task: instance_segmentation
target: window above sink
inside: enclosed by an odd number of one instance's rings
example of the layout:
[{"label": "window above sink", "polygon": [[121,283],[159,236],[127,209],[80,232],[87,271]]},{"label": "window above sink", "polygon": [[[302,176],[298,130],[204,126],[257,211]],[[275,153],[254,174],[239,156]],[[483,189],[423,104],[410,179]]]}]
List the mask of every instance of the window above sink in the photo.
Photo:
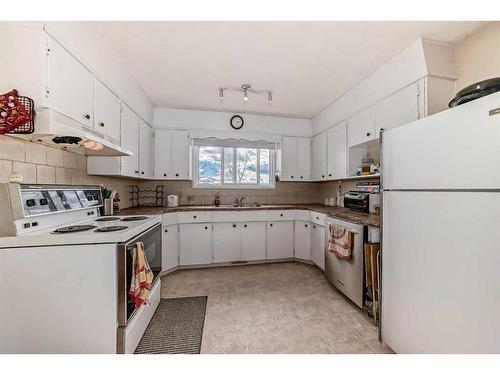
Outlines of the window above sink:
[{"label": "window above sink", "polygon": [[267,189],[275,187],[274,177],[275,173],[275,153],[276,145],[270,142],[262,141],[234,140],[236,139],[223,140],[214,138],[195,139],[193,145],[193,187],[198,188],[236,188],[257,189],[262,188]]}]

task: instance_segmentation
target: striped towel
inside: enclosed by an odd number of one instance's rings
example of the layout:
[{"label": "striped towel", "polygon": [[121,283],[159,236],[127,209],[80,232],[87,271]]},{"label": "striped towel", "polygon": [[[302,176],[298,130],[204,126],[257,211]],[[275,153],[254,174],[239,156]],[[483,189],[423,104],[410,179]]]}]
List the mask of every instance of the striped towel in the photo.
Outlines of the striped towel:
[{"label": "striped towel", "polygon": [[334,254],[338,257],[342,259],[352,259],[352,252],[354,240],[354,233],[347,229],[337,225],[333,224],[329,224],[329,230],[330,236],[328,243],[328,248],[329,252]]},{"label": "striped towel", "polygon": [[134,299],[135,308],[139,308],[143,304],[149,305],[149,297],[152,285],[153,278],[153,274],[150,267],[144,250],[144,246],[142,242],[137,242],[133,250],[132,258],[133,262],[132,267],[132,274],[131,283],[129,291],[129,295]]}]

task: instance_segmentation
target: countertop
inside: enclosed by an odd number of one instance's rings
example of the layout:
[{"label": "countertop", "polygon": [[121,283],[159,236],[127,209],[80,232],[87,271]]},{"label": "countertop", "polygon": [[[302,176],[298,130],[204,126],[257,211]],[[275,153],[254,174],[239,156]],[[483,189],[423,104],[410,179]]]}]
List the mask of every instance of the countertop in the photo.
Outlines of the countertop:
[{"label": "countertop", "polygon": [[284,204],[282,205],[269,205],[237,207],[223,205],[218,207],[212,206],[189,206],[167,207],[137,207],[122,209],[118,215],[160,215],[164,213],[179,212],[202,211],[242,211],[265,210],[289,210],[293,209],[304,210],[308,210],[323,213],[329,216],[347,220],[355,223],[377,227],[380,227],[380,215],[368,214],[354,211],[344,208],[327,206],[320,204]]}]

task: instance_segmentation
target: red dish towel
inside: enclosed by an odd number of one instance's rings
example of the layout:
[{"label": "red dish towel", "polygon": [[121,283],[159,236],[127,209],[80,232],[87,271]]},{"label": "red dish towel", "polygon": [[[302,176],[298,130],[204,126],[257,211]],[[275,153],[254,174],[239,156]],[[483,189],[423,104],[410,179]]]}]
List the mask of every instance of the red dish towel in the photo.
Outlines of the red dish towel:
[{"label": "red dish towel", "polygon": [[330,236],[328,243],[329,244],[328,248],[329,252],[334,254],[338,257],[342,259],[352,259],[352,252],[354,240],[354,233],[347,229],[337,225],[333,224],[329,224],[329,230]]},{"label": "red dish towel", "polygon": [[135,307],[138,308],[144,304],[149,304],[149,297],[151,290],[153,278],[153,273],[150,267],[144,250],[144,246],[142,242],[137,242],[133,250],[132,259],[133,260],[132,269],[131,286],[130,284],[129,294],[134,300]]}]

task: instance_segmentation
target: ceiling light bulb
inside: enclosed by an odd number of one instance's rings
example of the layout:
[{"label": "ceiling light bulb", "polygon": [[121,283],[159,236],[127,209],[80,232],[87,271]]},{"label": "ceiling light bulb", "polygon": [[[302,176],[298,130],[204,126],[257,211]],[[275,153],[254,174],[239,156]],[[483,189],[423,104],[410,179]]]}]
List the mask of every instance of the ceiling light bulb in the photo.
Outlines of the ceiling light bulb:
[{"label": "ceiling light bulb", "polygon": [[93,149],[93,146],[94,148],[96,144],[97,143],[91,140],[86,140],[88,141],[85,141],[83,145],[84,145],[85,148],[89,149]]},{"label": "ceiling light bulb", "polygon": [[92,149],[92,150],[99,151],[103,149],[104,147],[104,145],[100,143],[95,142],[95,146]]},{"label": "ceiling light bulb", "polygon": [[268,102],[272,102],[273,98],[272,97],[272,92],[268,92],[268,100],[267,98]]},{"label": "ceiling light bulb", "polygon": [[248,96],[246,91],[245,90],[243,99],[246,103],[248,100]]}]

